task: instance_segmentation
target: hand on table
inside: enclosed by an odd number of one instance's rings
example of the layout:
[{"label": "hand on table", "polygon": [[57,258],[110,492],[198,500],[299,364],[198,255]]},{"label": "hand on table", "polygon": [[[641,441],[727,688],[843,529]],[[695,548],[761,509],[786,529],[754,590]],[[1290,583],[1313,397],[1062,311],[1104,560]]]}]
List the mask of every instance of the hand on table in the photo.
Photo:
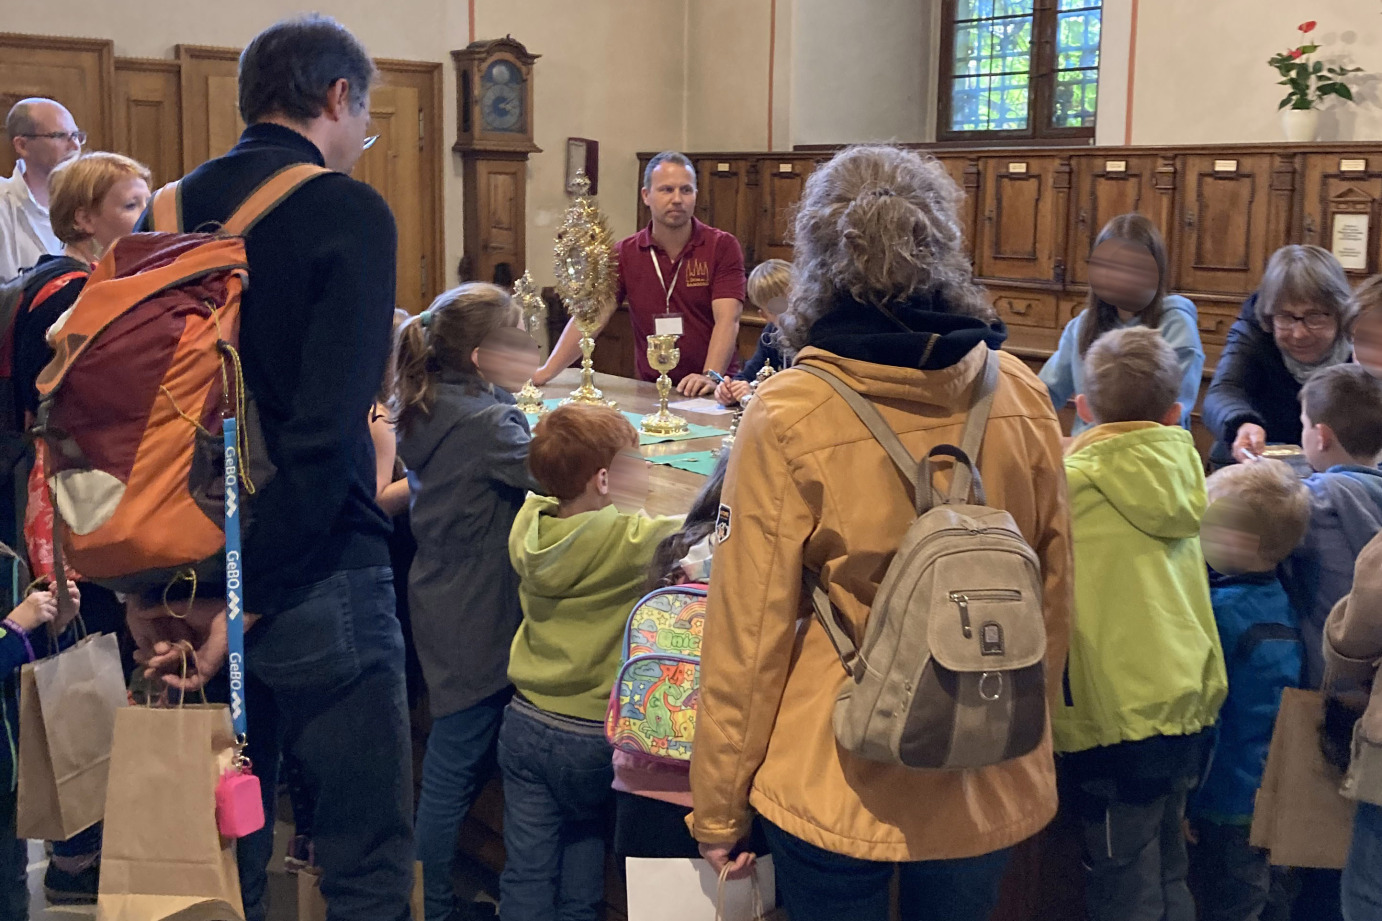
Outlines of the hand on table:
[{"label": "hand on table", "polygon": [[702,858],[706,860],[719,876],[728,867],[727,879],[744,879],[751,875],[755,867],[756,855],[749,851],[740,849],[740,845],[721,845],[700,843],[699,848]]},{"label": "hand on table", "polygon": [[724,406],[729,406],[740,402],[750,393],[750,385],[748,381],[734,380],[727,380],[716,387],[714,396],[717,402]]},{"label": "hand on table", "polygon": [[716,386],[710,378],[702,374],[688,374],[678,383],[676,388],[678,392],[687,397],[700,397],[711,393],[715,390]]},{"label": "hand on table", "polygon": [[1232,445],[1232,456],[1240,463],[1246,463],[1258,459],[1265,450],[1266,446],[1266,432],[1262,426],[1251,423],[1245,423],[1239,427],[1235,440]]}]

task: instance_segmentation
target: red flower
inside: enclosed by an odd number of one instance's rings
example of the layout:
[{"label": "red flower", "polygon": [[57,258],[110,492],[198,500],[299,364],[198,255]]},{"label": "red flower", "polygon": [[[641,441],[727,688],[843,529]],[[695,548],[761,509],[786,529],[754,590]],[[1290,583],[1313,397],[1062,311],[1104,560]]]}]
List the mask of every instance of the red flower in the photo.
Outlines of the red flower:
[{"label": "red flower", "polygon": [[1289,53],[1290,59],[1295,60],[1301,58],[1303,54],[1302,50],[1298,48],[1293,50]]},{"label": "red flower", "polygon": [[1312,20],[1301,24],[1298,28],[1302,33],[1308,33],[1312,31],[1316,28],[1317,22]]}]

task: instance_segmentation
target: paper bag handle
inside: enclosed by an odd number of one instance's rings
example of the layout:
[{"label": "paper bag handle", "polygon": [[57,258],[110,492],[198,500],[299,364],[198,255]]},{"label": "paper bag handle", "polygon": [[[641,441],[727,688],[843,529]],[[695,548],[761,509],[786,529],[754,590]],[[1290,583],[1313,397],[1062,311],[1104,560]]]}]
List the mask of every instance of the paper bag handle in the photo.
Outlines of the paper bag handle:
[{"label": "paper bag handle", "polygon": [[[754,921],[760,921],[766,917],[756,866],[752,872],[751,878],[752,886],[752,897],[751,910]],[[729,866],[728,864],[720,871],[717,892],[716,921],[723,921],[725,903],[726,885],[728,881]]]}]

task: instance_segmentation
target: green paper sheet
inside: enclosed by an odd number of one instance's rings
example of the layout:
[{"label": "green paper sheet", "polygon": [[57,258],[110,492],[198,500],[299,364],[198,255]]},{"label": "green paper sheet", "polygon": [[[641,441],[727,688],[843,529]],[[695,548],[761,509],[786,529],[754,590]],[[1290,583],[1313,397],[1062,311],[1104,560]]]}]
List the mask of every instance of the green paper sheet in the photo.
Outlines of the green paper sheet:
[{"label": "green paper sheet", "polygon": [[[660,436],[650,435],[641,432],[641,425],[644,415],[626,411],[622,414],[631,422],[636,429],[640,429],[640,445],[646,445],[711,437],[719,437],[726,434],[725,430],[710,426],[690,424],[688,433],[677,435],[664,435]],[[551,409],[561,404],[561,399],[549,399],[544,401],[544,405]],[[535,426],[539,417],[532,414],[526,414],[530,429]]]},{"label": "green paper sheet", "polygon": [[674,455],[666,455],[649,459],[654,463],[668,466],[705,476],[712,474],[718,462],[718,458],[713,451],[703,451]]}]

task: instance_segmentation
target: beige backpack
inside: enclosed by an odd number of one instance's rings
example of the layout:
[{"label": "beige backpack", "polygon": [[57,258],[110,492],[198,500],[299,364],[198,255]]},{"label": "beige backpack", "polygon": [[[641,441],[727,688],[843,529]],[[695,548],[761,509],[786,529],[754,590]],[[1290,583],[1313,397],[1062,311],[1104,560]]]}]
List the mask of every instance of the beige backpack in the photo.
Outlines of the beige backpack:
[{"label": "beige backpack", "polygon": [[[828,382],[850,406],[912,485],[917,514],[889,566],[870,611],[862,643],[856,645],[842,625],[815,573],[806,573],[816,615],[830,637],[849,677],[837,699],[832,724],[841,747],[863,758],[915,768],[960,769],[983,767],[1023,756],[1038,747],[1047,726],[1044,657],[1046,642],[1039,561],[1007,512],[986,505],[982,480],[975,464],[999,377],[998,352],[990,352],[983,376],[976,386],[960,447],[939,444],[917,463],[871,403],[822,367],[796,366]],[[953,484],[947,499],[932,487],[932,459],[939,456],[954,459]]]}]

